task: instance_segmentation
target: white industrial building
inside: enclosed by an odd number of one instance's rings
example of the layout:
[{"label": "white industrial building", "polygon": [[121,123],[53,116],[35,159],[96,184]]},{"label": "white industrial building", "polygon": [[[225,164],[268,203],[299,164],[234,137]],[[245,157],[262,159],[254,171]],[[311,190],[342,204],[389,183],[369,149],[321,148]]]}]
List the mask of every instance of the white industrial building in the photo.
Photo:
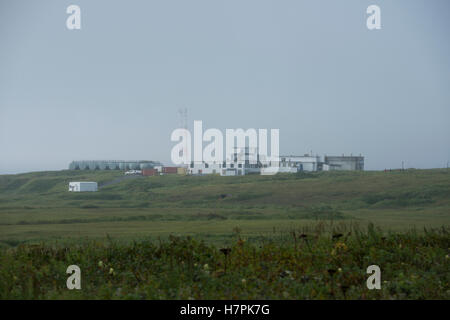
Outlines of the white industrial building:
[{"label": "white industrial building", "polygon": [[[279,173],[295,173],[301,171],[313,172],[318,171],[343,170],[364,170],[364,157],[360,156],[356,157],[352,156],[325,156],[323,163],[320,156],[307,154],[300,156],[292,155],[279,157],[279,161],[268,161],[264,157],[259,155],[257,149],[251,149],[247,148],[235,148],[236,150],[233,154],[231,159],[227,159],[227,161],[210,163],[200,162],[192,162],[188,168],[187,173],[193,175],[218,174],[225,176],[245,175],[255,173],[257,174],[268,175]],[[256,159],[256,163],[250,160]]]},{"label": "white industrial building", "polygon": [[93,192],[98,191],[98,186],[97,182],[69,182],[69,191],[72,192]]},{"label": "white industrial building", "polygon": [[220,172],[221,165],[220,164],[215,162],[211,163],[199,162],[191,162],[191,163],[187,171],[187,173],[193,175],[214,174],[219,174]]},{"label": "white industrial building", "polygon": [[150,169],[162,165],[159,161],[143,160],[83,160],[79,161],[72,161],[69,165],[69,170],[124,170],[126,171],[131,170],[135,170]]},{"label": "white industrial building", "polygon": [[320,167],[320,157],[306,154],[302,156],[280,156],[280,160],[279,164],[280,172],[283,172],[283,168],[295,168],[292,170],[286,170],[287,172],[308,171],[318,171]]},{"label": "white industrial building", "polygon": [[338,170],[355,171],[359,171],[364,170],[364,157],[360,155],[361,156],[347,156],[341,155],[343,156],[324,156],[324,171],[330,170],[331,171]]},{"label": "white industrial building", "polygon": [[[191,162],[191,163],[188,169],[188,174],[194,175],[213,174],[219,174],[222,176],[229,176],[244,175],[254,173],[259,173],[260,171],[259,157],[256,148],[250,148],[247,147],[243,148],[235,148],[235,151],[232,155],[231,159],[221,162]],[[254,159],[254,161],[250,160]]]},{"label": "white industrial building", "polygon": [[311,156],[306,154],[302,156],[292,156],[294,155],[286,156],[279,156],[280,161],[276,162],[272,161],[269,161],[268,164],[261,167],[261,175],[269,175],[277,173],[295,173],[301,171],[319,171],[321,167],[320,156]]}]

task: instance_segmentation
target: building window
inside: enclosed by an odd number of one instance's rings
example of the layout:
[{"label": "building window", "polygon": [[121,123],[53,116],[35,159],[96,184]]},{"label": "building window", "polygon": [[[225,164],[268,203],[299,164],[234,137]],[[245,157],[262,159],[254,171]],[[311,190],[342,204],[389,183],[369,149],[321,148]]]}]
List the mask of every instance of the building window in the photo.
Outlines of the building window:
[{"label": "building window", "polygon": [[238,164],[238,168],[242,168],[242,164]]}]

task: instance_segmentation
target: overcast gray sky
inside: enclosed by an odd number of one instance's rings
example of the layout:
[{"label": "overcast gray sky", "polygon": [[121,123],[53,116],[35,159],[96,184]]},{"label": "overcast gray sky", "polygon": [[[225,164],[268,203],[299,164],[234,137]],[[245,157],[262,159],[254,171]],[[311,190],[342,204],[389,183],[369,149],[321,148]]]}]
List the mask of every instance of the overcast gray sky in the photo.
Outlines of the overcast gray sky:
[{"label": "overcast gray sky", "polygon": [[[364,154],[366,169],[399,168],[403,159],[407,167],[425,168],[444,167],[450,158],[450,1],[388,0],[319,1],[313,0],[208,0],[96,1],[76,0],[34,1],[0,0],[0,173],[65,169],[72,159],[150,159],[170,163],[170,152],[175,143],[170,141],[170,133],[179,125],[177,109],[187,107],[190,128],[195,120],[203,120],[204,128],[280,128],[280,150],[282,154],[304,154],[311,150],[319,155]],[[74,3],[81,7],[81,30],[69,31],[66,27],[66,7]],[[372,4],[380,5],[382,29],[369,31],[366,26],[366,8]]]}]

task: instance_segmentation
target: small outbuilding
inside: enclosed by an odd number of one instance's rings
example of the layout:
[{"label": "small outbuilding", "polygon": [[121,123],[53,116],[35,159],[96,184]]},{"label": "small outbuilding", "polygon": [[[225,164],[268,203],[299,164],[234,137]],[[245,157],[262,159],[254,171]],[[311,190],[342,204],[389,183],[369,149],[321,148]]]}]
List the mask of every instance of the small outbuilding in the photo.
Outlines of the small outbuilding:
[{"label": "small outbuilding", "polygon": [[69,191],[74,192],[93,192],[98,191],[98,186],[97,182],[69,182]]}]

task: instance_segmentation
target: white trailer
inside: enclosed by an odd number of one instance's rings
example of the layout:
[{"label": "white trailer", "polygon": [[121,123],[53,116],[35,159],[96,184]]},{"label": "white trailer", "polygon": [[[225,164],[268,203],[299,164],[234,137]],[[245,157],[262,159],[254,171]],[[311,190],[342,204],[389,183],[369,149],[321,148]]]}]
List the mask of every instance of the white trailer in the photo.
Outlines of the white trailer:
[{"label": "white trailer", "polygon": [[93,192],[98,191],[98,186],[97,182],[69,182],[69,191],[72,192]]}]

